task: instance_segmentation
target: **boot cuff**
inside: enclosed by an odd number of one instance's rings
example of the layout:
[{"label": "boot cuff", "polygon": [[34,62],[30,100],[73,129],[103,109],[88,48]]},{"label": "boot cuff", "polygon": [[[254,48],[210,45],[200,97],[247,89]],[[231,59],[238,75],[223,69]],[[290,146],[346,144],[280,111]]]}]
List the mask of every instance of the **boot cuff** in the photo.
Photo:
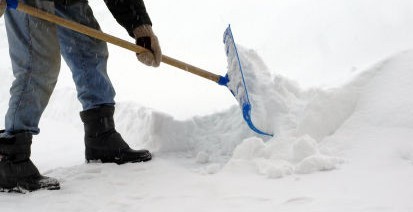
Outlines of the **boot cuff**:
[{"label": "boot cuff", "polygon": [[31,145],[32,141],[32,133],[28,132],[18,132],[10,134],[5,132],[5,130],[0,130],[0,141],[4,144],[8,144],[27,145]]},{"label": "boot cuff", "polygon": [[30,145],[31,147],[32,139],[32,134],[27,132],[22,132],[9,135],[5,135],[3,129],[0,133],[3,134],[0,138],[0,155],[2,155],[2,159],[10,160],[11,161],[15,162],[24,161],[30,158],[31,150]]},{"label": "boot cuff", "polygon": [[102,106],[98,108],[95,108],[80,112],[80,116],[82,121],[85,123],[99,119],[106,117],[113,117],[114,113],[114,106]]}]

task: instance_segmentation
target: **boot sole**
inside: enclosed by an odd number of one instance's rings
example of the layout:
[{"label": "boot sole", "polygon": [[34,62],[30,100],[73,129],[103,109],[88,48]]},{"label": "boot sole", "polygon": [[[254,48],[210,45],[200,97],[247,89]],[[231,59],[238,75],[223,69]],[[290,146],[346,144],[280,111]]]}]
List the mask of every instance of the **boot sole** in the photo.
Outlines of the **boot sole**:
[{"label": "boot sole", "polygon": [[122,158],[118,157],[105,157],[105,155],[112,155],[115,153],[102,151],[87,149],[85,153],[86,162],[89,163],[97,163],[95,162],[102,163],[115,163],[119,165],[127,163],[131,163],[146,162],[151,160],[152,158],[152,154],[148,152],[148,153],[134,159],[126,160]]},{"label": "boot sole", "polygon": [[127,163],[134,163],[147,162],[151,160],[152,158],[152,156],[150,154],[149,156],[144,158],[140,158],[133,160],[125,161],[121,159],[115,158],[103,158],[99,159],[93,158],[86,158],[86,163],[115,163],[119,165],[121,165]]},{"label": "boot sole", "polygon": [[11,188],[0,188],[0,192],[7,193],[15,193],[24,194],[36,191],[43,190],[60,190],[60,185],[45,185],[47,186],[43,186],[37,189],[27,189],[23,187],[19,186],[18,186]]}]

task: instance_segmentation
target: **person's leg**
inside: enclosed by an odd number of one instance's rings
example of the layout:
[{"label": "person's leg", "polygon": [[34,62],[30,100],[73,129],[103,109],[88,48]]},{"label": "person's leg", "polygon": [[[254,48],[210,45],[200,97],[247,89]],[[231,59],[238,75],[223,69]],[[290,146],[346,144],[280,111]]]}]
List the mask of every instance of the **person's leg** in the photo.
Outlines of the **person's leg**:
[{"label": "person's leg", "polygon": [[[148,150],[132,150],[116,130],[113,117],[115,108],[114,107],[115,103],[114,99],[115,93],[114,89],[107,74],[107,68],[108,52],[106,43],[62,27],[58,27],[58,34],[61,47],[61,53],[71,69],[78,93],[78,97],[83,107],[83,111],[80,114],[85,130],[85,156],[87,161],[94,160],[99,160],[102,162],[114,162],[120,164],[128,162],[137,162],[150,160],[152,156]],[[100,28],[87,1],[81,0],[79,2],[68,5],[56,3],[56,14],[62,17],[99,30]]]},{"label": "person's leg", "polygon": [[[32,134],[38,134],[39,130],[38,126],[40,118],[48,102],[57,80],[60,66],[60,56],[56,33],[56,29],[54,25],[40,20],[14,10],[8,10],[5,14],[6,28],[8,39],[13,72],[15,79],[10,90],[11,97],[5,121],[6,129],[0,131],[0,191],[9,190],[23,191],[22,189],[31,191],[43,188],[46,189],[60,189],[59,182],[55,179],[42,176],[30,159],[32,139]],[[53,3],[36,0],[26,0],[25,3],[49,11],[53,11]]]},{"label": "person's leg", "polygon": [[[102,105],[114,105],[115,91],[109,78],[107,72],[107,67],[108,51],[106,42],[101,41],[84,35],[63,27],[57,27],[61,50],[61,54],[72,71],[72,75],[75,82],[79,100],[84,110],[96,108]],[[91,9],[86,0],[82,0],[70,5],[56,3],[56,14],[61,17],[96,29],[100,29],[99,25],[94,17]]]},{"label": "person's leg", "polygon": [[[13,72],[15,79],[11,87],[10,92],[11,96],[5,122],[6,132],[10,133],[14,132],[25,131],[35,134],[39,133],[38,125],[41,116],[48,102],[57,81],[60,67],[60,52],[56,34],[56,28],[53,24],[38,19],[14,10],[8,10],[5,14],[6,29],[9,43],[9,48]],[[49,11],[53,10],[53,3],[51,2],[36,0],[25,0],[26,3]]]}]

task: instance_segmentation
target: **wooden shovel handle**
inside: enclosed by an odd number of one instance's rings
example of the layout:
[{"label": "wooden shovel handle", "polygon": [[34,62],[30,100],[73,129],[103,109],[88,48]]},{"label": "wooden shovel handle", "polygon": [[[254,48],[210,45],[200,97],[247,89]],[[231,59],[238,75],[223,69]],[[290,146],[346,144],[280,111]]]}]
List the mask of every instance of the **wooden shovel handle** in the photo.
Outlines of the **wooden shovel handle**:
[{"label": "wooden shovel handle", "polygon": [[[118,46],[132,51],[137,53],[141,53],[149,50],[135,44],[116,37],[103,32],[66,19],[62,18],[50,13],[41,10],[27,5],[23,3],[19,2],[17,10],[38,18],[42,19],[61,26],[72,30],[89,36]],[[212,73],[202,69],[178,60],[167,56],[162,54],[162,62],[175,67],[199,76],[218,83],[220,80],[221,76]]]}]

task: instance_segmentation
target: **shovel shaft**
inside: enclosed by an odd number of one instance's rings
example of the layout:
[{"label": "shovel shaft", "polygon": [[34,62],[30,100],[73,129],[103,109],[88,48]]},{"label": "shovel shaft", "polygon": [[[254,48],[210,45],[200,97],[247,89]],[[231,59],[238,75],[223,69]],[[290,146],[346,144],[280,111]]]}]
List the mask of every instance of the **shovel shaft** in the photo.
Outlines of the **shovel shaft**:
[{"label": "shovel shaft", "polygon": [[[132,51],[138,53],[142,53],[149,50],[135,44],[100,31],[66,19],[62,18],[50,13],[41,10],[27,5],[23,3],[19,2],[17,10],[38,18],[42,19],[61,26],[72,30],[89,36],[112,44]],[[162,62],[175,67],[199,76],[212,81],[218,83],[222,77],[202,69],[181,61],[167,56],[162,54]]]}]

